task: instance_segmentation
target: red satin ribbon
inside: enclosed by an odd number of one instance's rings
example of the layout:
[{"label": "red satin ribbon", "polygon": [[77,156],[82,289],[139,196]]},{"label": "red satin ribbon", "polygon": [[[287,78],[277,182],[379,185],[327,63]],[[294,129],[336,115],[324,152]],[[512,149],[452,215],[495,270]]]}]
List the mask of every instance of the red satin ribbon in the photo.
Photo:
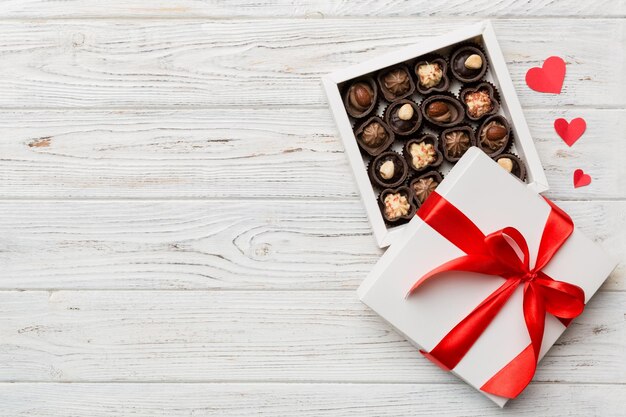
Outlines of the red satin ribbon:
[{"label": "red satin ribbon", "polygon": [[[477,226],[458,209],[434,191],[417,212],[418,216],[449,241],[467,254],[447,262],[424,275],[413,285],[408,294],[413,294],[426,281],[444,272],[459,271],[487,274],[505,278],[504,283],[483,301],[445,336],[431,352],[422,352],[429,358],[447,370],[453,369],[460,361],[502,308],[518,286],[523,285],[523,314],[532,343],[481,387],[482,391],[509,398],[514,398],[521,393],[534,376],[543,337],[546,311],[555,316],[567,325],[569,321],[579,315],[584,309],[584,291],[578,286],[552,279],[542,271],[573,231],[573,222],[569,216],[546,198],[551,210],[543,231],[535,266],[531,269],[527,242],[519,231],[512,227],[506,227],[485,236]],[[511,242],[522,252],[523,258],[518,256]]]}]

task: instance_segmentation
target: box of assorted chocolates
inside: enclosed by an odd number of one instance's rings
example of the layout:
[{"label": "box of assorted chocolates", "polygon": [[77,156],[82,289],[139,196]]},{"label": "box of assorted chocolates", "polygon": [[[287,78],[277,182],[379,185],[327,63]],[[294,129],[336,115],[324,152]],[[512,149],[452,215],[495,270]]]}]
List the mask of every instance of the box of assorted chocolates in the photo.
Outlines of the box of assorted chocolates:
[{"label": "box of assorted chocolates", "polygon": [[438,36],[357,65],[337,71],[322,78],[326,94],[379,246],[388,247],[401,233],[403,228],[446,174],[471,146],[476,146],[512,175],[539,193],[548,189],[547,181],[491,24],[486,21],[444,35]]}]

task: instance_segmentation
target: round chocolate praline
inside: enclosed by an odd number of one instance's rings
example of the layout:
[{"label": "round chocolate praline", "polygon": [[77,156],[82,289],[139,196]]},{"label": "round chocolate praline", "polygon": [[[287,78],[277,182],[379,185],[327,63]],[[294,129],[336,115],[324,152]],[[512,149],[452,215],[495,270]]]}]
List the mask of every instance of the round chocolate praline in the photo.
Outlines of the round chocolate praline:
[{"label": "round chocolate praline", "polygon": [[402,99],[391,103],[385,112],[385,120],[395,134],[402,136],[410,135],[416,132],[420,128],[422,120],[422,116],[418,105],[410,100]]},{"label": "round chocolate praline", "polygon": [[[450,66],[453,76],[462,82],[472,82],[477,81],[483,77],[486,72],[487,66],[486,58],[481,49],[473,46],[462,46],[452,53]],[[480,60],[480,66],[476,67],[478,60]]]},{"label": "round chocolate praline", "polygon": [[471,146],[475,145],[475,136],[473,130],[470,126],[459,126],[447,129],[442,132],[440,137],[440,141],[444,156],[446,160],[453,163],[459,160]]},{"label": "round chocolate praline", "polygon": [[446,128],[454,126],[462,122],[464,118],[464,106],[455,97],[448,95],[434,95],[425,99],[421,105],[422,116],[431,124],[440,128]]},{"label": "round chocolate praline", "polygon": [[526,169],[524,164],[519,157],[513,154],[507,153],[503,153],[494,158],[494,159],[501,167],[509,172],[524,182],[526,178]]},{"label": "round chocolate praline", "polygon": [[442,181],[443,177],[438,171],[429,171],[410,181],[409,186],[413,194],[414,201],[418,207],[423,203]]},{"label": "round chocolate praline", "polygon": [[393,131],[389,128],[387,124],[375,115],[363,123],[355,130],[355,136],[360,147],[367,153],[372,156],[377,156],[390,147],[394,140],[394,136]]},{"label": "round chocolate praline", "polygon": [[398,153],[391,151],[387,151],[374,158],[368,167],[368,173],[371,181],[377,186],[381,188],[396,187],[403,183],[406,179],[408,172],[408,166],[405,160]]},{"label": "round chocolate praline", "polygon": [[395,226],[409,221],[415,214],[416,208],[413,202],[412,194],[409,188],[405,186],[402,186],[395,189],[391,188],[383,190],[379,197],[379,204],[384,220],[390,225]]},{"label": "round chocolate praline", "polygon": [[505,151],[511,142],[511,135],[510,126],[507,120],[502,115],[495,115],[486,119],[480,127],[478,131],[477,140],[477,144],[485,153],[491,157],[494,157]]},{"label": "round chocolate praline", "polygon": [[377,75],[377,80],[381,91],[386,100],[391,101],[408,97],[415,92],[415,85],[413,80],[409,73],[408,68],[404,65],[399,65],[382,71]]},{"label": "round chocolate praline", "polygon": [[363,118],[372,113],[376,106],[378,95],[378,91],[375,81],[370,77],[364,77],[366,78],[359,79],[351,83],[346,90],[344,94],[344,105],[348,114],[355,118]]}]

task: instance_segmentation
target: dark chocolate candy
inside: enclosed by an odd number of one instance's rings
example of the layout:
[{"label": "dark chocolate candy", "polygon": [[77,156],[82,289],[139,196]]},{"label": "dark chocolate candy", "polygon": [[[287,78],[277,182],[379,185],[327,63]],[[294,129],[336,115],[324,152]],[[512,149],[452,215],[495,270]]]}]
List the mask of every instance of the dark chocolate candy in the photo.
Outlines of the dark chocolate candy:
[{"label": "dark chocolate candy", "polygon": [[422,117],[420,110],[417,104],[409,100],[403,99],[394,102],[385,110],[385,120],[392,130],[398,135],[404,136],[409,135],[417,131],[421,125]]},{"label": "dark chocolate candy", "polygon": [[451,59],[451,72],[456,78],[463,82],[471,82],[476,81],[483,77],[486,71],[487,65],[486,59],[484,53],[479,48],[472,46],[462,46],[453,53]]},{"label": "dark chocolate candy", "polygon": [[371,156],[376,156],[378,155],[390,147],[394,140],[394,134],[387,124],[382,121],[379,117],[375,116],[362,123],[355,131],[355,136],[360,147]]},{"label": "dark chocolate candy", "polygon": [[406,161],[398,153],[391,151],[386,151],[373,159],[368,168],[368,173],[371,181],[377,186],[384,188],[397,186],[403,183],[406,179],[408,171],[408,167]]}]

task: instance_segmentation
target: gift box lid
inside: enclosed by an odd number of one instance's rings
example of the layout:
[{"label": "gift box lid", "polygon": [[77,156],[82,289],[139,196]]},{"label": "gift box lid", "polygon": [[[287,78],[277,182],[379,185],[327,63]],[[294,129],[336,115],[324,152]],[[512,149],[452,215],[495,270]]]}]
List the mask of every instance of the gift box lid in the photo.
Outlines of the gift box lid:
[{"label": "gift box lid", "polygon": [[[422,289],[410,297],[406,297],[413,284],[426,273],[448,261],[463,255],[462,251],[415,215],[409,223],[404,233],[384,254],[358,289],[359,298],[406,337],[409,341],[425,351],[431,351],[446,334],[490,294],[503,284],[504,279],[496,276],[464,272],[448,272],[427,283]],[[550,206],[541,196],[507,172],[477,148],[471,148],[436,189],[437,193],[458,208],[485,234],[510,226],[520,231],[527,241],[532,265],[538,250],[544,226],[550,212]],[[523,290],[520,285],[511,297],[452,372],[478,389],[529,345],[530,339],[523,315]],[[616,266],[616,262],[595,243],[575,228],[571,235],[543,270],[549,277],[576,285],[584,290],[586,303]],[[539,357],[543,356],[567,327],[552,315],[546,314],[544,334]],[[482,392],[502,407],[508,398]]]}]

